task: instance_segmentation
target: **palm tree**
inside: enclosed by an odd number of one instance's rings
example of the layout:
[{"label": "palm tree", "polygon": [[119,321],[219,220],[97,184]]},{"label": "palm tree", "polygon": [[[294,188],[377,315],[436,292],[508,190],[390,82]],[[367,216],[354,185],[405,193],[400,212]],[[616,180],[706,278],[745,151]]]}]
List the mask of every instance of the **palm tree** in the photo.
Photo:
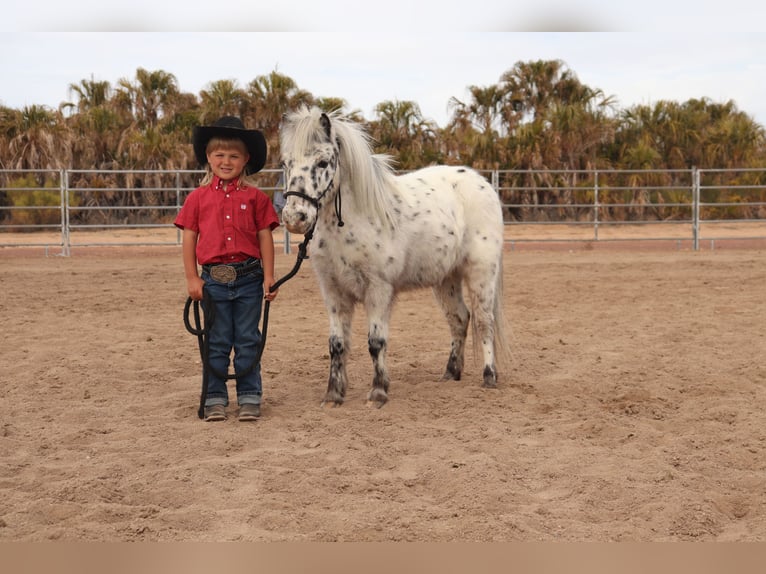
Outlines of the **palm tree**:
[{"label": "palm tree", "polygon": [[[446,131],[454,133],[463,126],[461,131],[467,139],[467,145],[464,149],[469,150],[466,162],[478,169],[497,169],[504,163],[503,152],[505,145],[505,133],[502,117],[504,105],[504,94],[497,85],[485,87],[469,86],[471,99],[467,104],[453,97],[448,104],[453,111],[453,118]],[[465,129],[468,122],[472,129]]]},{"label": "palm tree", "polygon": [[210,124],[222,116],[227,115],[241,117],[246,109],[248,98],[246,91],[238,87],[236,80],[219,80],[210,83],[207,87],[200,92],[201,110],[199,119],[202,124]]},{"label": "palm tree", "polygon": [[557,102],[567,101],[567,94],[571,86],[571,82],[576,80],[572,72],[566,69],[564,61],[559,60],[539,60],[527,62],[517,62],[514,67],[503,74],[500,79],[502,89],[505,94],[505,118],[512,129],[517,122],[512,120],[519,112],[536,120],[545,115],[552,102]]},{"label": "palm tree", "polygon": [[275,70],[266,75],[262,75],[257,77],[249,83],[247,91],[248,97],[248,105],[243,115],[245,125],[262,131],[267,140],[273,165],[277,163],[275,158],[279,157],[279,147],[278,136],[279,128],[283,114],[303,103],[308,104],[313,103],[313,97],[309,92],[299,89],[296,82],[290,77],[280,74]]},{"label": "palm tree", "polygon": [[76,96],[76,101],[63,102],[60,106],[60,110],[75,111],[66,119],[72,134],[72,167],[88,169],[111,168],[115,167],[115,150],[117,137],[121,130],[119,118],[111,103],[112,90],[109,82],[83,79],[78,84],[69,84],[69,97]]},{"label": "palm tree", "polygon": [[704,159],[704,166],[735,167],[759,167],[763,152],[766,147],[766,133],[763,127],[757,124],[750,116],[739,110],[732,100],[721,104],[716,104],[709,102],[704,102],[710,121],[705,138]]},{"label": "palm tree", "polygon": [[[344,109],[347,105],[346,100],[336,97],[322,97],[314,99],[314,104],[322,110],[326,112],[331,112],[335,110]],[[345,115],[360,121],[362,121],[360,110],[355,110]]]},{"label": "palm tree", "polygon": [[[514,67],[503,74],[497,91],[501,95],[494,111],[504,122],[504,133],[508,134],[505,157],[508,167],[539,170],[566,170],[563,174],[546,173],[536,174],[533,181],[527,181],[521,185],[540,190],[526,193],[520,202],[535,205],[549,203],[568,205],[575,201],[574,191],[580,184],[577,170],[604,165],[600,154],[611,143],[616,125],[614,114],[615,105],[614,98],[605,96],[601,90],[582,84],[574,73],[560,60],[517,62]],[[540,189],[548,186],[566,188],[553,192]],[[559,208],[560,215],[571,214],[567,208]],[[539,211],[538,215],[547,217],[550,211]]]},{"label": "palm tree", "polygon": [[595,157],[599,147],[608,143],[615,128],[614,110],[616,106],[613,96],[606,96],[602,90],[582,84],[574,73],[561,60],[517,62],[515,67],[501,75],[502,113],[512,143],[522,124],[538,122],[547,131],[552,132],[549,143],[555,144],[555,148],[545,150],[549,159],[545,162],[552,168],[576,169],[595,163]]},{"label": "palm tree", "polygon": [[69,96],[75,95],[77,98],[77,103],[66,102],[61,105],[66,108],[76,108],[77,113],[82,113],[94,108],[105,107],[109,102],[112,90],[109,82],[105,81],[96,81],[91,78],[91,80],[83,79],[77,84],[69,84]]},{"label": "palm tree", "polygon": [[452,116],[448,123],[439,133],[440,144],[445,158],[446,163],[461,165],[472,165],[471,160],[473,149],[472,142],[477,133],[469,114],[467,106],[455,98],[451,98],[449,106],[452,110]]},{"label": "palm tree", "polygon": [[412,169],[433,163],[438,163],[440,159],[436,136],[438,127],[431,121],[424,119],[418,105],[411,101],[385,101],[378,104],[375,108],[377,120],[370,123],[370,135],[376,143],[375,147],[376,151],[390,154],[396,157],[400,169]]},{"label": "palm tree", "polygon": [[8,138],[7,150],[9,159],[6,166],[12,169],[60,169],[71,166],[70,135],[61,113],[45,106],[31,105],[14,112],[3,122]]},{"label": "palm tree", "polygon": [[15,135],[18,129],[19,119],[18,120],[19,111],[15,109],[0,105],[0,169],[5,169],[9,168],[9,160],[10,156],[9,145],[10,141]]},{"label": "palm tree", "polygon": [[600,159],[602,150],[612,142],[617,124],[613,98],[604,96],[603,91],[579,84],[570,86],[571,91],[560,102],[553,104],[547,117],[550,130],[558,134],[559,147],[559,160],[562,168],[573,170],[580,169],[590,169],[603,163]]},{"label": "palm tree", "polygon": [[172,111],[173,101],[179,94],[177,81],[174,75],[161,70],[149,71],[143,68],[137,68],[136,77],[133,82],[125,78],[119,79],[117,91],[123,95],[122,102],[130,102],[132,114],[139,128],[150,127],[155,127],[161,118]]}]

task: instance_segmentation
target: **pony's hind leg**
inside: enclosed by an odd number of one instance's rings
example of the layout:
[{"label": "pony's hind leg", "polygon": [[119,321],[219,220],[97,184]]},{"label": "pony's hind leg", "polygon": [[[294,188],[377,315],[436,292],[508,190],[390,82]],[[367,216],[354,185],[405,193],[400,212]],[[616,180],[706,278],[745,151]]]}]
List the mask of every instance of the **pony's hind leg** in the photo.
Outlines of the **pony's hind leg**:
[{"label": "pony's hind leg", "polygon": [[473,312],[472,329],[472,334],[474,342],[481,350],[483,361],[483,387],[493,388],[497,387],[497,371],[495,361],[495,319],[495,308],[497,293],[497,280],[495,275],[498,271],[497,266],[493,266],[490,270],[480,273],[478,268],[466,276],[468,288],[470,292]]},{"label": "pony's hind leg", "polygon": [[447,319],[451,334],[451,349],[446,368],[442,380],[461,380],[464,364],[464,356],[465,344],[470,317],[470,313],[464,301],[462,293],[462,282],[460,278],[452,275],[441,284],[433,288],[435,297]]}]

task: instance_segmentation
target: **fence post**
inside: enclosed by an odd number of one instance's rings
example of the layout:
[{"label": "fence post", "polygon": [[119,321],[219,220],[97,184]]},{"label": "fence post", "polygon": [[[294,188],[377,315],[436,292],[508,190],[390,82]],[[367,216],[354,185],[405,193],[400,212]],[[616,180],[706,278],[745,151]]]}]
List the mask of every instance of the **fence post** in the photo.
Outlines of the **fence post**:
[{"label": "fence post", "polygon": [[62,256],[71,256],[70,224],[69,186],[69,170],[61,169],[59,174],[60,180],[61,199],[62,237]]},{"label": "fence post", "polygon": [[[289,255],[291,252],[290,233],[284,225],[282,219],[281,211],[280,209],[279,217],[280,223],[283,227],[284,238],[283,249],[284,254]],[[287,191],[287,184],[285,176],[285,172],[283,168],[278,181],[277,186],[281,183],[283,196]]]},{"label": "fence post", "polygon": [[692,203],[693,201],[692,217],[693,251],[699,251],[699,234],[700,212],[700,172],[696,167],[692,167]]},{"label": "fence post", "polygon": [[[181,206],[181,175],[180,171],[176,171],[176,212],[174,215],[174,222],[180,210]],[[176,226],[176,240],[179,245],[183,244],[182,243],[181,229]]]},{"label": "fence post", "polygon": [[594,174],[594,240],[598,242],[599,211],[599,192],[598,173],[597,169]]}]

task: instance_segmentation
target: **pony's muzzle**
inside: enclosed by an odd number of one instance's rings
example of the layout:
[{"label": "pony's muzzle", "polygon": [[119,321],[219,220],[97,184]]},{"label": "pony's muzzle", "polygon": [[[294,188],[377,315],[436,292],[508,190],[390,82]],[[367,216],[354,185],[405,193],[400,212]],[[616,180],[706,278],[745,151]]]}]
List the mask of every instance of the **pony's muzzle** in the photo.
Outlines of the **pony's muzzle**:
[{"label": "pony's muzzle", "polygon": [[285,226],[290,233],[304,234],[308,231],[313,223],[314,216],[310,215],[306,207],[291,207],[285,206],[282,212],[282,219]]}]

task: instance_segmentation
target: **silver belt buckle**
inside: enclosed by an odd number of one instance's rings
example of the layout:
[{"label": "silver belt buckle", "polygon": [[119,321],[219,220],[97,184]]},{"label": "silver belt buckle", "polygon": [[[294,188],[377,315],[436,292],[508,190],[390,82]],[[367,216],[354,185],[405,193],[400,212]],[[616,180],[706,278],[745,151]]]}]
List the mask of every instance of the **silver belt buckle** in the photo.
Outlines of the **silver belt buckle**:
[{"label": "silver belt buckle", "polygon": [[222,283],[229,283],[235,281],[237,277],[237,272],[235,267],[228,265],[216,265],[211,268],[210,275],[215,281]]}]

